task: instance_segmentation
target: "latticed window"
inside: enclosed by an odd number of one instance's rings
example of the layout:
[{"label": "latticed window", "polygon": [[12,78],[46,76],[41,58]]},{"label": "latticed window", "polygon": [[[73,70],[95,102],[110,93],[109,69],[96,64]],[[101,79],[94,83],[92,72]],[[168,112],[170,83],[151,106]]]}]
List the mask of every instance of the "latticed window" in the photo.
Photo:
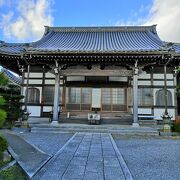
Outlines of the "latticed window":
[{"label": "latticed window", "polygon": [[33,103],[34,104],[39,103],[40,97],[40,93],[39,89],[35,88],[28,88],[28,103]]},{"label": "latticed window", "polygon": [[80,104],[81,100],[81,88],[68,88],[68,90],[67,94],[68,94],[67,98],[67,102],[71,104]]},{"label": "latticed window", "polygon": [[[54,86],[46,86],[44,87],[43,96],[43,103],[46,104],[53,104],[54,100]],[[60,104],[62,100],[62,92],[61,94],[62,90],[60,86],[59,92],[60,91],[59,96]]]},{"label": "latticed window", "polygon": [[73,87],[69,87],[68,89],[67,87],[66,94],[66,108],[69,110],[90,110],[91,106],[91,90],[92,92],[91,88],[87,88]]},{"label": "latticed window", "polygon": [[84,104],[91,104],[91,88],[82,88],[81,99],[81,103]]},{"label": "latticed window", "polygon": [[90,88],[81,88],[81,110],[90,110],[91,106],[91,99],[92,89]]},{"label": "latticed window", "polygon": [[44,87],[43,96],[43,103],[48,104],[53,104],[54,98],[54,86],[46,86]]},{"label": "latticed window", "polygon": [[77,88],[73,87],[71,88],[67,88],[66,95],[66,108],[69,110],[80,110],[81,106],[80,104],[81,100],[81,88]]},{"label": "latticed window", "polygon": [[[160,89],[162,90],[158,90],[156,93],[156,105],[159,106],[165,106],[165,93],[164,89]],[[167,91],[167,104],[168,106],[172,106],[172,94],[168,89]]]},{"label": "latticed window", "polygon": [[125,104],[125,89],[121,88],[113,88],[112,91],[112,104],[116,105],[121,104],[121,105]]},{"label": "latticed window", "polygon": [[111,89],[109,88],[103,88],[102,91],[102,104],[106,105],[104,104],[108,105],[111,104]]},{"label": "latticed window", "polygon": [[102,110],[105,111],[126,111],[127,107],[126,100],[126,89],[124,88],[102,88]]},{"label": "latticed window", "polygon": [[150,88],[139,88],[138,91],[138,105],[142,106],[146,106],[154,104],[151,102],[153,102],[152,89]]}]

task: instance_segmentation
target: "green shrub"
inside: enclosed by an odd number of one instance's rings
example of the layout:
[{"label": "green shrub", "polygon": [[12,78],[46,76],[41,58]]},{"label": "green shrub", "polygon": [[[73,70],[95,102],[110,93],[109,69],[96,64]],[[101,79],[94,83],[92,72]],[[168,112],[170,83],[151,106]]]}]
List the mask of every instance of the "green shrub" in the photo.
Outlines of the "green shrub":
[{"label": "green shrub", "polygon": [[1,71],[0,73],[0,85],[4,86],[8,84],[9,80]]},{"label": "green shrub", "polygon": [[5,104],[5,100],[1,95],[0,97],[0,106],[4,105]]},{"label": "green shrub", "polygon": [[4,137],[0,136],[0,152],[4,152],[4,150],[6,150],[8,146],[8,143]]},{"label": "green shrub", "polygon": [[175,124],[173,126],[173,130],[176,132],[180,132],[180,123]]},{"label": "green shrub", "polygon": [[13,166],[8,169],[4,171],[0,172],[0,180],[27,180],[27,178],[21,169],[21,168],[16,165],[14,166]]},{"label": "green shrub", "polygon": [[2,128],[7,116],[7,114],[4,110],[0,109],[0,128]]},{"label": "green shrub", "polygon": [[0,161],[0,168],[11,162],[11,160],[7,161]]}]

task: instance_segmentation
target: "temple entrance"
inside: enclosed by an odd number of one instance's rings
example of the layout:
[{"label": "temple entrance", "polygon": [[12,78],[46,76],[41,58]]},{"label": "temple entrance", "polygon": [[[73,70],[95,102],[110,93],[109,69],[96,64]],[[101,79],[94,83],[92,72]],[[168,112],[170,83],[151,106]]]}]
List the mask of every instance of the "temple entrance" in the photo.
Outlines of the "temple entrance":
[{"label": "temple entrance", "polygon": [[127,110],[127,88],[119,88],[115,87],[109,88],[102,88],[82,87],[68,87],[66,90],[66,110],[71,111],[92,111],[94,107],[95,108],[98,108],[99,111],[104,112],[126,112]]},{"label": "temple entrance", "polygon": [[96,110],[96,108],[100,110],[101,110],[101,89],[99,88],[92,88],[92,99],[91,108],[94,109],[95,108]]}]

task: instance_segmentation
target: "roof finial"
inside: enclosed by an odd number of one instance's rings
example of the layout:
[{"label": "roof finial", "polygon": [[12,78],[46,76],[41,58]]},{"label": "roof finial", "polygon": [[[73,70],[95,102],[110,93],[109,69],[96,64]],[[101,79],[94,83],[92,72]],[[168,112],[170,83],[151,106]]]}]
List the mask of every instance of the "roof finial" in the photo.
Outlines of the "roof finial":
[{"label": "roof finial", "polygon": [[153,24],[152,26],[152,30],[154,34],[157,34],[157,29],[156,31],[157,24]]},{"label": "roof finial", "polygon": [[44,35],[46,35],[49,31],[50,27],[49,26],[45,26],[44,25],[45,29]]}]

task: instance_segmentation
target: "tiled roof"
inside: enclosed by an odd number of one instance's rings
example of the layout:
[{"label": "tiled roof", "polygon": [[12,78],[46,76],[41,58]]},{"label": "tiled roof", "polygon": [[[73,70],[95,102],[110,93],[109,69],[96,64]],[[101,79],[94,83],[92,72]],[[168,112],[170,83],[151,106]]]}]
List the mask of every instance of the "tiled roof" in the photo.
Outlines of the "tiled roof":
[{"label": "tiled roof", "polygon": [[7,43],[3,41],[0,41],[0,53],[5,53],[9,54],[7,53],[14,54],[19,54],[19,53],[24,51],[24,50],[27,45],[26,43]]},{"label": "tiled roof", "polygon": [[[21,54],[22,52],[33,53],[95,53],[106,53],[137,52],[158,52],[165,51],[164,46],[166,43],[160,40],[157,34],[155,25],[151,26],[137,26],[105,27],[59,27],[46,27],[44,35],[39,41],[27,44],[23,43],[19,44],[0,42],[0,54]],[[175,46],[175,50],[180,53],[180,50],[178,46]]]},{"label": "tiled roof", "polygon": [[3,73],[4,73],[4,74],[11,82],[15,84],[20,85],[22,80],[19,76],[16,76],[8,70],[4,68],[0,71]]},{"label": "tiled roof", "polygon": [[137,52],[146,51],[158,51],[162,47],[163,43],[159,38],[155,30],[155,26],[145,27],[140,26],[138,27],[87,27],[65,28],[47,27],[46,32],[43,38],[37,42],[33,44],[28,50],[32,51],[51,52],[93,52],[97,53],[106,52],[123,52],[127,51],[130,52],[139,51]]},{"label": "tiled roof", "polygon": [[180,44],[176,44],[173,46],[176,52],[179,53],[180,53]]}]

